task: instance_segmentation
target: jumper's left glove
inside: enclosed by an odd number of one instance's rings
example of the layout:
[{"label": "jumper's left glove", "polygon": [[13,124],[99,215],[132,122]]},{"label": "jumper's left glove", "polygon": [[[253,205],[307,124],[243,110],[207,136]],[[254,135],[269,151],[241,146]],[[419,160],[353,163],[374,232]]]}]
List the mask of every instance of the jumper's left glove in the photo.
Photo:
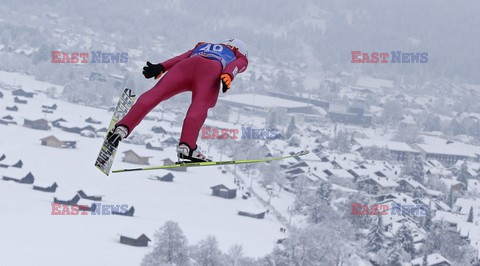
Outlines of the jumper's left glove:
[{"label": "jumper's left glove", "polygon": [[165,71],[165,70],[162,64],[153,64],[148,61],[146,62],[147,66],[144,67],[142,72],[146,79],[149,79],[153,77],[156,79],[160,78],[161,76]]},{"label": "jumper's left glove", "polygon": [[224,93],[231,88],[230,87],[232,81],[230,75],[225,73],[220,76],[222,83],[222,89],[223,93]]}]

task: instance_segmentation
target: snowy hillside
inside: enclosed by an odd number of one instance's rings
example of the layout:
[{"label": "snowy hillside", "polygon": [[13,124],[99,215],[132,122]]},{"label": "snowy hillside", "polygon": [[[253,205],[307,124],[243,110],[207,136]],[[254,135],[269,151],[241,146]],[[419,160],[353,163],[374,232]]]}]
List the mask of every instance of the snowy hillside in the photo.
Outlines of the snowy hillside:
[{"label": "snowy hillside", "polygon": [[[20,105],[18,112],[4,111],[6,106],[13,105],[13,97],[9,91],[1,90],[5,95],[0,101],[2,115],[10,114],[19,125],[0,126],[0,153],[11,159],[21,159],[24,164],[23,168],[35,175],[35,184],[49,185],[55,181],[59,186],[54,194],[32,190],[32,185],[0,181],[0,194],[5,199],[0,203],[4,215],[0,235],[10,241],[0,241],[0,249],[6,251],[1,259],[4,265],[20,265],[34,263],[54,265],[63,265],[68,260],[70,265],[80,265],[91,264],[92,258],[91,254],[101,250],[102,256],[95,256],[95,265],[136,265],[150,248],[138,248],[120,245],[118,234],[136,236],[144,233],[152,239],[155,230],[168,220],[178,221],[190,242],[194,243],[210,234],[216,235],[223,250],[236,243],[244,245],[246,254],[255,257],[264,255],[270,251],[278,239],[284,236],[278,229],[283,226],[270,214],[263,221],[237,215],[238,210],[265,210],[265,206],[253,198],[244,201],[239,195],[234,199],[224,199],[212,196],[210,186],[233,183],[233,176],[216,168],[192,168],[185,172],[172,172],[175,177],[172,183],[155,181],[148,178],[154,175],[164,176],[169,171],[139,172],[105,176],[93,166],[101,144],[102,138],[89,138],[66,132],[54,127],[49,131],[30,129],[23,126],[23,119],[36,119],[43,118],[49,121],[62,118],[73,124],[84,125],[86,117],[94,117],[102,122],[102,126],[107,124],[111,115],[105,110],[77,105],[58,100],[47,99],[45,95],[39,94],[30,99],[28,105]],[[51,215],[53,198],[70,199],[81,189],[90,194],[104,195],[103,204],[124,204],[135,207],[135,214],[132,218],[115,215],[99,215],[73,216]],[[144,146],[126,144],[120,146],[114,168],[136,167],[121,161],[124,151],[132,149],[143,156],[148,155],[153,157],[150,161],[152,165],[161,165],[161,160],[175,155],[174,148],[168,148],[163,151],[146,150]],[[40,139],[52,135],[62,140],[77,141],[77,149],[61,149],[41,145]],[[49,102],[56,103],[59,108],[52,114],[38,115],[42,105]],[[162,125],[162,122],[146,122],[141,126]],[[32,251],[28,257],[20,254],[26,249]],[[82,200],[81,204],[91,204],[88,200]],[[7,171],[0,167],[0,175]],[[54,250],[62,250],[60,255]]]}]

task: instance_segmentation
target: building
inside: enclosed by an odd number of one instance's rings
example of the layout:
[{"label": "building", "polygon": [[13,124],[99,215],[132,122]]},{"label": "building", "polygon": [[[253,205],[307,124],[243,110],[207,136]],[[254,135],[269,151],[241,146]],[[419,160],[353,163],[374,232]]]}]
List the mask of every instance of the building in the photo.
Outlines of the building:
[{"label": "building", "polygon": [[56,182],[54,182],[51,186],[47,187],[35,186],[34,184],[33,188],[34,190],[43,191],[41,192],[55,193],[56,189],[58,186]]},{"label": "building", "polygon": [[33,175],[30,171],[26,171],[22,169],[18,168],[15,168],[9,167],[4,170],[2,170],[2,179],[6,181],[12,181],[23,184],[33,184],[35,179]]},{"label": "building", "polygon": [[137,239],[120,235],[120,243],[133,246],[148,246],[148,242],[152,241],[144,234],[143,234],[136,238]]},{"label": "building", "polygon": [[173,182],[174,176],[172,173],[169,173],[163,176],[155,176],[154,179],[157,180],[165,182]]},{"label": "building", "polygon": [[399,186],[392,178],[384,177],[369,177],[364,179],[357,181],[357,183],[359,190],[362,190],[368,193],[373,195],[384,194],[393,193],[398,186]]},{"label": "building", "polygon": [[212,195],[215,196],[228,199],[232,199],[236,197],[237,189],[233,186],[227,186],[223,184],[219,184],[221,185],[218,185],[211,187],[212,191]]},{"label": "building", "polygon": [[415,156],[420,154],[420,152],[410,147],[407,143],[395,141],[390,141],[374,139],[354,138],[354,142],[359,146],[354,149],[357,151],[361,151],[366,148],[371,148],[375,147],[379,148],[383,148],[387,150],[391,158],[392,158],[398,161],[404,161],[411,156]]},{"label": "building", "polygon": [[119,212],[112,210],[112,214],[116,215],[127,216],[133,217],[135,210],[135,209],[132,205],[128,211],[124,212]]},{"label": "building", "polygon": [[446,166],[452,166],[460,160],[477,161],[480,153],[480,147],[466,144],[458,142],[451,142],[449,141],[443,144],[416,144],[415,148],[421,153],[425,160],[429,160],[431,159],[439,161]]},{"label": "building", "polygon": [[136,153],[132,150],[128,150],[124,152],[123,151],[124,155],[123,161],[128,163],[144,165],[149,165],[149,159],[153,157],[149,156],[141,156]]},{"label": "building", "polygon": [[76,148],[76,141],[61,141],[57,138],[54,136],[52,135],[41,139],[41,145],[58,148],[72,148],[72,149]]},{"label": "building", "polygon": [[24,100],[17,97],[14,97],[14,102],[20,104],[27,104],[27,100]]},{"label": "building", "polygon": [[265,217],[266,211],[256,213],[252,212],[238,211],[237,215],[244,216],[252,218],[260,219],[264,219]]},{"label": "building", "polygon": [[[427,262],[426,266],[451,266],[452,264],[445,258],[441,255],[437,253],[434,253],[427,256]],[[423,264],[424,257],[423,256],[410,261],[412,266],[423,266],[426,264]]]},{"label": "building", "polygon": [[343,123],[348,124],[353,124],[367,126],[371,126],[373,116],[370,114],[365,114],[365,110],[361,110],[356,107],[353,108],[348,106],[338,105],[331,104],[327,112],[327,118],[335,122]]},{"label": "building", "polygon": [[322,100],[318,99],[314,99],[302,97],[291,95],[275,92],[268,92],[267,95],[274,97],[295,101],[306,103],[310,105],[314,105],[315,106],[320,107],[326,110],[329,108],[330,103],[327,101]]},{"label": "building", "polygon": [[102,201],[102,196],[90,196],[86,194],[83,190],[80,190],[77,192],[78,194],[81,198],[90,200],[95,201]]},{"label": "building", "polygon": [[7,106],[6,109],[8,111],[12,111],[17,112],[19,108],[15,105],[11,107]]},{"label": "building", "polygon": [[313,105],[307,103],[281,98],[260,94],[232,94],[224,97],[220,97],[218,101],[226,104],[231,107],[237,107],[247,109],[252,109],[257,111],[266,112],[272,109],[277,108],[284,109],[288,113],[299,113],[306,114],[311,113]]},{"label": "building", "polygon": [[25,91],[22,89],[19,89],[12,91],[12,95],[15,96],[21,96],[29,98],[33,98],[34,94],[33,92],[29,92]]},{"label": "building", "polygon": [[49,130],[51,127],[49,125],[48,121],[44,119],[40,119],[34,120],[24,119],[24,126],[28,128],[42,130]]}]

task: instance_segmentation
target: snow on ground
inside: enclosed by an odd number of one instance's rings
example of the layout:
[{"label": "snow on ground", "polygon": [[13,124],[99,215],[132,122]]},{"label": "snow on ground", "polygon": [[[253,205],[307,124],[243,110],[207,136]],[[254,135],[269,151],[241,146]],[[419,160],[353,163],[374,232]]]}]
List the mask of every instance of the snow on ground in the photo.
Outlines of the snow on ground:
[{"label": "snow on ground", "polygon": [[[11,94],[3,90],[5,96],[0,101],[2,116],[9,114],[15,117],[19,125],[0,126],[0,154],[22,159],[25,169],[31,170],[39,184],[50,184],[55,180],[59,186],[56,193],[45,193],[32,190],[32,186],[0,180],[0,194],[4,200],[0,201],[2,212],[2,225],[0,229],[0,249],[2,253],[0,265],[30,265],[33,257],[37,265],[88,265],[137,265],[151,248],[140,248],[123,245],[118,242],[120,234],[136,237],[143,233],[152,239],[155,231],[169,219],[179,223],[190,243],[194,244],[209,234],[216,236],[223,251],[227,251],[230,246],[236,243],[243,244],[247,256],[262,256],[271,251],[277,239],[286,237],[278,231],[282,226],[271,214],[260,220],[236,215],[238,210],[266,209],[261,203],[253,198],[243,201],[239,192],[236,199],[229,200],[211,196],[210,187],[223,183],[232,183],[233,177],[230,173],[224,174],[217,167],[192,168],[185,172],[172,172],[175,176],[173,184],[148,179],[153,175],[164,175],[169,172],[165,170],[112,174],[106,177],[93,166],[101,144],[102,138],[86,138],[54,128],[48,131],[30,129],[23,127],[23,117],[45,118],[51,120],[62,117],[70,122],[88,125],[83,120],[90,116],[104,123],[94,127],[105,127],[111,116],[107,111],[46,98],[42,95],[37,95],[26,105],[19,105],[19,112],[7,112],[4,107],[14,105]],[[80,188],[87,193],[105,195],[103,204],[127,204],[135,207],[135,217],[127,217],[107,215],[97,216],[63,216],[51,215],[51,204],[55,195],[60,199],[71,199]],[[155,154],[150,163],[159,164],[162,159],[173,156],[173,148],[160,152],[146,149],[142,146],[122,144],[113,168],[139,167],[121,161],[123,151],[132,149],[142,155]],[[59,149],[40,145],[40,139],[53,134],[62,140],[78,140],[77,149]],[[41,114],[41,105],[56,102],[60,108],[52,114]],[[164,122],[146,121],[144,128],[149,128],[151,124]],[[91,252],[103,254],[92,259]],[[24,256],[24,250],[30,250],[29,256]],[[217,156],[216,152],[212,150],[212,155]]]},{"label": "snow on ground", "polygon": [[0,81],[6,84],[11,85],[17,85],[15,86],[21,85],[25,90],[30,91],[46,91],[47,88],[51,87],[55,87],[57,93],[62,93],[64,86],[54,84],[46,82],[36,80],[33,76],[26,75],[16,72],[12,72],[0,71]]}]

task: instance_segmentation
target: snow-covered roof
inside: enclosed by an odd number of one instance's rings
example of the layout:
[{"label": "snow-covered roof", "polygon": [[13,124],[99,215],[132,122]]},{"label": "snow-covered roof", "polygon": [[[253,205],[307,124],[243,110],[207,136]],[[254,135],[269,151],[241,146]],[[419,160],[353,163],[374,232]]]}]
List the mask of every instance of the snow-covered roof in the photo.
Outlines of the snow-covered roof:
[{"label": "snow-covered roof", "polygon": [[458,142],[447,144],[417,144],[418,147],[426,153],[431,154],[439,154],[459,156],[474,158],[480,153],[480,147],[466,144]]},{"label": "snow-covered roof", "polygon": [[390,80],[383,79],[379,79],[367,77],[361,77],[356,81],[356,86],[379,90],[383,89],[381,88],[386,88],[390,89],[394,87],[394,81]]},{"label": "snow-covered roof", "polygon": [[222,101],[235,103],[245,105],[262,108],[271,108],[276,107],[293,108],[306,107],[309,105],[306,103],[274,97],[265,95],[257,94],[232,94],[224,97],[220,97],[219,100]]},{"label": "snow-covered roof", "polygon": [[[400,186],[391,178],[375,177],[370,177],[366,179],[365,180],[367,180],[369,179],[375,182],[380,185],[380,186],[384,188],[396,187]],[[361,182],[364,181],[364,180],[359,181]]]},{"label": "snow-covered roof", "polygon": [[444,221],[453,224],[457,224],[461,222],[466,221],[466,217],[463,215],[450,212],[437,210],[435,213],[435,216],[433,217],[433,221]]},{"label": "snow-covered roof", "polygon": [[410,147],[407,143],[395,141],[382,140],[376,139],[372,139],[356,138],[354,139],[360,146],[365,147],[374,147],[374,146],[382,148],[384,147],[388,149],[388,150],[397,151],[416,153],[418,153],[418,151]]},{"label": "snow-covered roof", "polygon": [[[450,261],[449,261],[440,254],[438,253],[434,253],[427,256],[427,266],[439,265],[440,263],[445,262],[443,263],[448,263],[448,265],[452,265]],[[423,265],[423,256],[410,261],[412,265],[413,266],[419,266]]]}]

